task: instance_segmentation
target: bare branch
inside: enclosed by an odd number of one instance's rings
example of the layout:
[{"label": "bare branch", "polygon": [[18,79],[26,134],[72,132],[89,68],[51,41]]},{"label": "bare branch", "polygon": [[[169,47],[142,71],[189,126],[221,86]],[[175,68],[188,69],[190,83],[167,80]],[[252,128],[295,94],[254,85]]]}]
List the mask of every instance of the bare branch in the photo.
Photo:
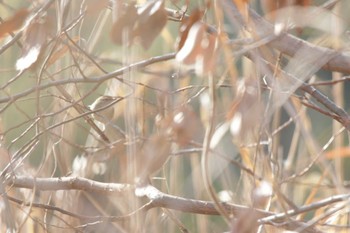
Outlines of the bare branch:
[{"label": "bare branch", "polygon": [[[215,202],[190,199],[166,194],[151,186],[136,188],[132,185],[115,183],[103,183],[83,178],[75,177],[47,178],[35,178],[31,177],[17,176],[8,181],[8,185],[12,185],[13,187],[35,189],[39,191],[74,190],[80,190],[105,193],[125,194],[129,195],[135,191],[138,197],[146,197],[151,201],[150,204],[145,206],[145,210],[157,207],[167,208],[184,212],[190,213],[210,215],[219,215]],[[339,202],[349,200],[350,194],[343,194],[330,197],[311,204],[303,206],[295,210],[290,210],[285,213],[275,214],[271,212],[255,209],[245,206],[235,204],[221,203],[222,207],[229,213],[237,216],[249,210],[259,218],[259,224],[269,224],[276,225],[284,223],[283,228],[291,230],[307,226],[303,222],[294,220],[292,221],[289,219],[294,216],[321,208]],[[96,217],[108,221],[118,221],[126,218],[124,217],[115,217]],[[308,227],[304,232],[320,232],[314,228]],[[37,204],[34,207],[56,210],[53,208]],[[91,217],[82,216],[71,213],[69,215],[80,218],[89,218]],[[9,200],[21,203],[19,200],[14,200],[10,197]],[[68,214],[60,209],[60,212]]]},{"label": "bare branch", "polygon": [[8,185],[12,185],[14,187],[26,188],[31,189],[35,189],[43,191],[66,190],[85,190],[97,192],[108,193],[123,193],[132,191],[133,187],[132,185],[126,184],[104,183],[84,178],[78,177],[71,177],[49,178],[36,178],[24,176],[14,176],[8,181]]}]

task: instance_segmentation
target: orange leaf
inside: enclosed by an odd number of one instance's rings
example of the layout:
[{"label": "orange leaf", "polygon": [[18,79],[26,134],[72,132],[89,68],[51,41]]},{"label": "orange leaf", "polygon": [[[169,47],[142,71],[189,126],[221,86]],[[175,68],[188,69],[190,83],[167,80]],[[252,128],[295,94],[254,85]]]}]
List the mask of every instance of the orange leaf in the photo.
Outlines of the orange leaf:
[{"label": "orange leaf", "polygon": [[22,9],[18,11],[12,16],[12,17],[7,20],[6,20],[1,24],[0,25],[0,38],[4,37],[7,34],[19,29],[23,24],[27,18],[28,14],[29,16],[29,11],[26,9]]},{"label": "orange leaf", "polygon": [[249,0],[233,0],[233,1],[241,14],[244,18],[245,19],[247,20],[248,18],[248,6]]},{"label": "orange leaf", "polygon": [[205,25],[200,22],[196,22],[196,23],[192,25],[185,40],[183,45],[176,55],[176,60],[182,62],[182,63],[187,65],[194,64],[196,61],[197,55],[199,55],[201,50],[200,45],[204,35],[205,31]]},{"label": "orange leaf", "polygon": [[253,161],[251,159],[251,154],[248,148],[244,147],[240,147],[239,149],[241,158],[243,162],[243,163],[248,169],[252,169],[254,168]]},{"label": "orange leaf", "polygon": [[189,30],[190,30],[193,25],[194,24],[201,19],[203,15],[203,11],[198,9],[195,9],[188,18],[183,21],[180,27],[180,35],[179,39],[177,43],[177,50],[180,50],[183,46],[187,38]]},{"label": "orange leaf", "polygon": [[284,7],[295,5],[303,6],[304,7],[309,6],[312,4],[312,0],[296,0],[295,2],[286,0],[261,0],[261,4],[265,14],[268,13],[272,12]]},{"label": "orange leaf", "polygon": [[341,148],[337,148],[332,150],[325,153],[326,158],[329,159],[343,158],[350,157],[350,147],[339,147]]}]

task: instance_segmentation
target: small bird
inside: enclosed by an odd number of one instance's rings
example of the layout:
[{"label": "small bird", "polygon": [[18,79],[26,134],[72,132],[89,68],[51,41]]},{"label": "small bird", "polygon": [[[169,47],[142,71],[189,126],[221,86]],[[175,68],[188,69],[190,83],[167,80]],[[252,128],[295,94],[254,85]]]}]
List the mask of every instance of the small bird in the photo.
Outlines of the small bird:
[{"label": "small bird", "polygon": [[89,107],[91,111],[95,111],[92,115],[93,119],[100,122],[101,123],[106,124],[112,121],[114,116],[114,109],[113,105],[122,97],[114,96],[110,96],[104,95],[99,97],[89,106]]}]

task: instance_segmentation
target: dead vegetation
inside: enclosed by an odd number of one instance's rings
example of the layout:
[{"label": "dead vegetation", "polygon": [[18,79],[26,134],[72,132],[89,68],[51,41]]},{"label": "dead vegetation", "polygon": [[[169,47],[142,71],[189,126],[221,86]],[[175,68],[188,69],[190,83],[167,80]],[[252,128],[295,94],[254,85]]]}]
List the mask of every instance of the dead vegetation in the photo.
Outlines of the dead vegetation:
[{"label": "dead vegetation", "polygon": [[0,27],[0,91],[0,179],[0,227],[2,232],[305,232],[347,232],[349,217],[348,170],[350,117],[347,90],[350,70],[348,23],[349,1],[332,0],[274,1],[265,0],[169,1],[76,1],[47,0],[43,1],[0,3],[1,22]]}]

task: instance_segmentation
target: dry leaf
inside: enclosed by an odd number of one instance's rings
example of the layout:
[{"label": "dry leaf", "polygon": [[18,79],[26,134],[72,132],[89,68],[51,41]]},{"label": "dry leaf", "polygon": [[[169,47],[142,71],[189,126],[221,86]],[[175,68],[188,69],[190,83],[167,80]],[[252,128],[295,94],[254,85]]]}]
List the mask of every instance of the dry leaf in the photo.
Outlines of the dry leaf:
[{"label": "dry leaf", "polygon": [[176,60],[182,64],[194,66],[197,74],[204,74],[209,72],[213,70],[216,58],[217,39],[217,35],[208,32],[208,26],[200,21],[202,14],[200,10],[195,10],[193,14],[189,18],[180,28],[180,38],[178,44],[178,51],[176,55]]},{"label": "dry leaf", "polygon": [[131,4],[125,6],[121,4],[115,3],[113,9],[114,23],[111,32],[111,38],[113,42],[117,44],[121,44],[126,43],[127,46],[131,45],[134,40],[137,39],[143,47],[143,48],[148,49],[151,45],[154,40],[159,34],[165,25],[167,20],[167,15],[164,6],[164,2],[161,0],[157,0],[148,2],[137,10],[135,6]]},{"label": "dry leaf", "polygon": [[237,86],[237,95],[231,106],[231,107],[227,115],[227,119],[230,120],[230,131],[233,136],[238,136],[243,138],[255,129],[257,125],[261,122],[263,115],[263,105],[259,99],[259,88],[255,80],[250,78],[245,80],[241,80]]},{"label": "dry leaf", "polygon": [[48,33],[48,30],[46,22],[44,19],[40,18],[41,19],[36,19],[31,22],[25,30],[23,34],[23,45],[22,54],[23,54],[21,58],[17,60],[16,65],[16,70],[24,70],[32,66],[36,62],[38,58],[41,53],[42,49],[46,42]]},{"label": "dry leaf", "polygon": [[161,134],[154,135],[146,142],[137,158],[137,181],[141,184],[145,183],[149,177],[154,174],[162,168],[165,163],[168,159],[170,154],[170,143],[168,139],[164,133],[159,133]]},{"label": "dry leaf", "polygon": [[23,24],[27,18],[28,14],[29,16],[29,11],[26,9],[22,9],[18,11],[12,17],[7,20],[6,20],[1,24],[0,25],[0,38],[4,37],[7,34],[19,29]]},{"label": "dry leaf", "polygon": [[339,147],[341,148],[337,148],[329,151],[325,153],[325,157],[328,159],[345,158],[350,157],[350,147]]},{"label": "dry leaf", "polygon": [[249,0],[233,0],[233,1],[235,4],[238,10],[244,18],[246,20],[248,20],[248,8]]},{"label": "dry leaf", "polygon": [[193,140],[197,132],[198,132],[199,126],[198,124],[199,120],[195,113],[190,107],[186,106],[185,106],[174,112],[174,115],[170,126],[172,135],[174,141],[181,146],[184,146],[190,143],[191,140]]},{"label": "dry leaf", "polygon": [[185,42],[181,49],[180,49],[176,55],[176,60],[185,65],[194,65],[195,67],[196,73],[201,74],[206,73],[212,70],[214,66],[216,57],[215,55],[216,45],[217,40],[216,36],[207,32],[207,26],[201,22],[198,22],[193,25],[189,31]]},{"label": "dry leaf", "polygon": [[182,63],[187,65],[194,64],[196,61],[198,55],[200,55],[201,51],[201,43],[204,38],[205,30],[206,30],[206,26],[200,22],[196,22],[196,23],[192,25],[189,31],[183,46],[182,47],[178,52],[176,55],[176,60]]},{"label": "dry leaf", "polygon": [[240,233],[253,233],[257,232],[258,228],[258,221],[259,217],[257,212],[253,208],[249,209],[249,208],[238,213],[233,220],[232,226],[230,232],[233,233],[239,232]]},{"label": "dry leaf", "polygon": [[[304,6],[289,6],[275,11],[271,14],[266,15],[267,18],[273,18],[275,25],[275,34],[286,28],[288,29],[293,28],[299,28],[301,29],[307,27],[313,28],[332,34],[336,37],[341,37],[345,30],[345,27],[342,25],[346,25],[345,21],[342,18],[328,10],[319,7],[311,6],[308,7]],[[340,30],[334,30],[334,22],[338,22],[337,26]]]},{"label": "dry leaf", "polygon": [[[280,9],[288,7],[297,6],[306,7],[311,5],[312,1],[310,0],[261,0],[261,5],[267,19],[270,20],[276,24],[275,33],[276,34],[278,34],[285,29],[286,26],[285,23],[277,22],[281,20],[281,18],[277,16],[276,12]],[[286,15],[282,14],[282,21],[287,21],[289,17]],[[298,27],[297,28],[297,33],[300,34],[302,33],[302,28]],[[306,16],[304,15],[303,19]]]},{"label": "dry leaf", "polygon": [[134,38],[134,33],[135,21],[136,23],[138,17],[137,10],[135,6],[131,4],[130,4],[126,6],[123,5],[119,7],[113,7],[114,12],[113,13],[115,17],[110,35],[110,36],[112,40],[115,44],[124,44],[124,42],[127,46],[131,45]]},{"label": "dry leaf", "polygon": [[146,3],[143,7],[139,8],[138,13],[139,14],[138,21],[137,35],[143,48],[148,49],[154,40],[159,34],[162,30],[166,24],[167,20],[167,14],[164,7],[164,2],[161,0],[157,0],[155,1]]},{"label": "dry leaf", "polygon": [[261,5],[263,10],[266,15],[267,13],[267,18],[272,21],[275,21],[276,19],[276,15],[275,11],[276,11],[282,8],[293,6],[297,6],[306,7],[311,5],[312,4],[312,0],[267,0],[261,0]]},{"label": "dry leaf", "polygon": [[88,16],[100,13],[100,11],[108,7],[109,1],[107,0],[98,0],[100,1],[93,0],[89,0],[85,2],[87,6],[86,9],[86,13]]},{"label": "dry leaf", "polygon": [[272,12],[284,7],[296,5],[305,7],[306,6],[310,6],[312,2],[312,0],[291,0],[293,1],[287,0],[261,0],[261,5],[265,13],[267,13]]},{"label": "dry leaf", "polygon": [[199,10],[200,9],[195,9],[188,18],[183,21],[180,27],[180,28],[179,32],[180,36],[179,38],[178,36],[177,47],[178,52],[183,46],[187,38],[189,31],[193,25],[194,24],[199,21],[200,21],[203,15],[203,11]]}]

